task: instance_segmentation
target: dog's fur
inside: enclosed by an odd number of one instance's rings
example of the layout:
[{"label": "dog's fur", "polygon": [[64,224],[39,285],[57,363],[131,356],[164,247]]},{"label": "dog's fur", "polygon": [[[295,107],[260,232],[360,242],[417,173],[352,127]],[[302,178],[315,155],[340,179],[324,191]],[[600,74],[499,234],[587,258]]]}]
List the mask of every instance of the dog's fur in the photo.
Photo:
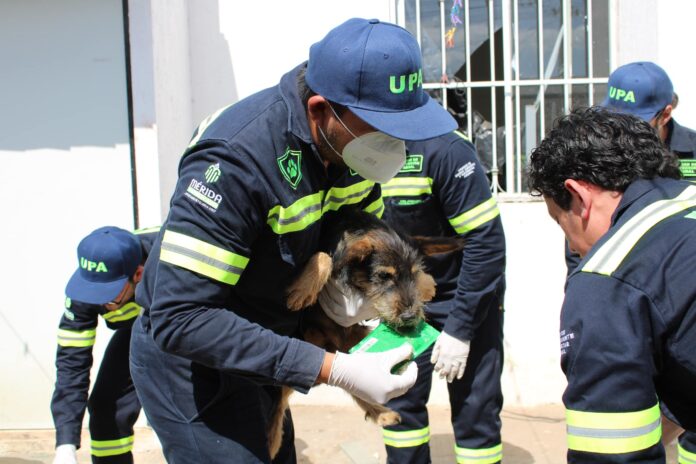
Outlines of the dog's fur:
[{"label": "dog's fur", "polygon": [[[356,208],[343,208],[340,214],[333,214],[322,226],[322,249],[327,252],[319,252],[312,256],[299,276],[287,290],[287,306],[294,311],[304,309],[302,333],[304,339],[331,352],[341,351],[345,353],[369,333],[370,328],[357,324],[346,328],[339,325],[328,317],[317,303],[317,297],[329,278],[335,279],[343,286],[357,291],[377,309],[381,320],[397,331],[406,331],[417,326],[424,318],[424,304],[435,296],[435,281],[423,270],[422,256],[454,251],[463,248],[463,240],[453,237],[403,237],[383,221],[374,216]],[[281,398],[269,428],[268,438],[271,457],[278,453],[282,439],[282,428],[289,397],[293,390],[283,386]],[[366,418],[375,421],[381,426],[391,425],[401,422],[399,414],[379,404],[375,404],[353,397],[366,414]]]}]

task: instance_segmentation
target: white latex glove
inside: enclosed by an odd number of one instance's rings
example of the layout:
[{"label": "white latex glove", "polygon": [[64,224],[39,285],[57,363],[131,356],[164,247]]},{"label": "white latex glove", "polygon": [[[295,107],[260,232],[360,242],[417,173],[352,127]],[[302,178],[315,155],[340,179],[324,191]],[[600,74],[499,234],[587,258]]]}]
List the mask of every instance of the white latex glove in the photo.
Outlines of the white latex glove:
[{"label": "white latex glove", "polygon": [[435,365],[434,370],[439,373],[439,378],[445,378],[451,383],[455,378],[460,379],[463,377],[470,349],[470,341],[462,341],[442,331],[435,342],[431,357],[431,363]]},{"label": "white latex glove", "polygon": [[404,360],[410,359],[413,349],[410,344],[406,343],[398,348],[378,353],[366,352],[359,352],[350,354],[336,353],[327,384],[339,387],[356,396],[370,402],[384,404],[391,399],[403,394],[414,385],[417,377],[418,368],[416,362],[410,362],[408,366],[402,373],[397,375],[391,373],[392,367]]},{"label": "white latex glove", "polygon": [[70,444],[63,444],[56,447],[54,459],[52,464],[77,464],[76,449],[76,445]]},{"label": "white latex glove", "polygon": [[343,289],[333,278],[329,280],[318,295],[318,300],[321,307],[324,311],[326,315],[338,324],[344,327],[349,327],[361,321],[374,318],[378,316],[377,310],[372,305],[368,303],[358,294],[347,289]]}]

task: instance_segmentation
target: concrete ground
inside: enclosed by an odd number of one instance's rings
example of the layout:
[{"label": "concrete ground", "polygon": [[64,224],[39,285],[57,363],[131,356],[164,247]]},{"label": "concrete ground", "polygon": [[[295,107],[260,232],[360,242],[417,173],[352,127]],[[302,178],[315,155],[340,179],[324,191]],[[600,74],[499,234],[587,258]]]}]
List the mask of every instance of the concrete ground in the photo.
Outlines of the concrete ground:
[{"label": "concrete ground", "polygon": [[[375,464],[385,462],[385,454],[381,439],[380,429],[375,425],[364,421],[360,410],[353,406],[325,406],[293,405],[292,409],[296,430],[296,444],[299,464]],[[548,405],[529,408],[505,408],[502,414],[504,462],[512,464],[557,464],[565,462],[566,449],[564,411],[561,405]],[[20,431],[0,430],[0,464],[51,464],[54,435],[52,430],[24,430]],[[454,463],[453,442],[449,420],[449,409],[444,406],[430,406],[431,430],[431,451],[433,464]],[[144,427],[136,429],[136,441],[134,446],[135,462],[139,464],[165,464],[157,438],[151,429]],[[85,446],[77,452],[80,464],[89,464],[89,447]],[[668,464],[676,463],[674,445],[668,449]],[[86,430],[83,435],[83,444],[89,444],[89,437]]]}]

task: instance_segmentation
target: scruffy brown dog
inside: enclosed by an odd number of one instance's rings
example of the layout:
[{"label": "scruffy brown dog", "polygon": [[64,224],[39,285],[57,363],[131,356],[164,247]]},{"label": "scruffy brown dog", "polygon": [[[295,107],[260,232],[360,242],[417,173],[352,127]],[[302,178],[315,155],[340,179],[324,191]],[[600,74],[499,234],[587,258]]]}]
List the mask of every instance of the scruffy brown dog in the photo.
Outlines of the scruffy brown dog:
[{"label": "scruffy brown dog", "polygon": [[[332,352],[346,352],[369,333],[370,328],[357,324],[346,328],[331,320],[317,303],[318,294],[331,277],[343,286],[357,291],[378,310],[380,319],[398,331],[406,331],[415,327],[424,319],[424,304],[435,296],[435,281],[423,270],[422,256],[454,251],[463,248],[462,239],[446,237],[403,237],[383,221],[373,215],[355,208],[343,208],[340,214],[332,214],[322,225],[322,249],[328,252],[318,252],[310,259],[300,275],[288,289],[287,307],[294,311],[304,309],[302,333],[305,340]],[[282,439],[282,426],[289,397],[293,390],[289,387],[284,387],[279,405],[274,414],[268,434],[270,455],[275,456],[280,447]],[[366,412],[366,417],[383,426],[399,423],[401,419],[397,413],[379,404],[373,404],[353,396],[356,403]]]}]

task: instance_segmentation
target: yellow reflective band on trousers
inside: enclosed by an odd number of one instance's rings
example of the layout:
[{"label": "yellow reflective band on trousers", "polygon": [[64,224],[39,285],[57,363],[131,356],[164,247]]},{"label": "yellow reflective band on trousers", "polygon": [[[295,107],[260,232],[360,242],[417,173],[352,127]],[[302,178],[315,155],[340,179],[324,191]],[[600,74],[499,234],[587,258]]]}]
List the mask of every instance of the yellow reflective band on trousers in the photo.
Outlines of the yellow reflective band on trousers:
[{"label": "yellow reflective band on trousers", "polygon": [[645,410],[632,412],[614,413],[601,413],[566,410],[568,445],[570,450],[608,454],[616,454],[633,452],[646,449],[658,443],[661,438],[661,418],[659,406],[657,405]]},{"label": "yellow reflective band on trousers", "polygon": [[696,464],[696,454],[688,451],[679,444],[678,447],[678,464]]},{"label": "yellow reflective band on trousers", "polygon": [[384,212],[384,206],[383,197],[379,196],[381,197],[363,209],[366,212],[372,214],[379,218],[381,218]]},{"label": "yellow reflective band on trousers", "polygon": [[494,198],[489,198],[489,199],[466,212],[455,217],[449,219],[450,224],[458,234],[464,234],[492,220],[500,214],[497,204]]},{"label": "yellow reflective band on trousers", "polygon": [[688,186],[680,195],[673,199],[657,201],[649,205],[629,220],[608,240],[597,251],[582,268],[582,272],[596,273],[609,276],[615,271],[645,233],[662,220],[696,206],[696,186]]},{"label": "yellow reflective band on trousers", "polygon": [[362,181],[347,187],[333,187],[327,193],[323,190],[300,199],[286,207],[279,205],[274,206],[269,212],[267,218],[267,223],[275,233],[279,235],[304,230],[319,219],[328,211],[336,211],[342,206],[359,203],[370,194],[374,187],[374,181]]},{"label": "yellow reflective band on trousers", "polygon": [[131,436],[119,439],[103,441],[95,440],[91,440],[91,454],[94,456],[101,457],[114,456],[124,454],[132,451],[134,439],[133,434]]},{"label": "yellow reflective band on trousers", "polygon": [[166,230],[163,237],[160,254],[160,260],[192,271],[220,282],[235,285],[250,259],[241,255],[233,253],[198,239],[179,233],[170,230]]},{"label": "yellow reflective band on trousers", "polygon": [[432,178],[426,177],[395,177],[388,182],[382,185],[382,196],[387,197],[402,196],[402,197],[426,195],[432,193]]},{"label": "yellow reflective band on trousers", "polygon": [[501,461],[503,454],[502,443],[495,446],[487,448],[472,449],[468,448],[462,448],[455,445],[454,450],[455,448],[456,462],[459,464],[492,464]]},{"label": "yellow reflective band on trousers", "polygon": [[91,329],[80,331],[76,331],[64,329],[58,329],[58,345],[64,347],[87,347],[95,345],[96,335],[96,328]]},{"label": "yellow reflective band on trousers", "polygon": [[134,302],[129,302],[122,307],[117,310],[113,311],[108,311],[102,315],[105,320],[112,323],[119,322],[135,318],[139,315],[142,309],[143,308]]},{"label": "yellow reflective band on trousers", "polygon": [[394,431],[383,429],[383,440],[385,445],[398,448],[414,447],[422,445],[429,442],[430,436],[429,426],[416,430]]}]

